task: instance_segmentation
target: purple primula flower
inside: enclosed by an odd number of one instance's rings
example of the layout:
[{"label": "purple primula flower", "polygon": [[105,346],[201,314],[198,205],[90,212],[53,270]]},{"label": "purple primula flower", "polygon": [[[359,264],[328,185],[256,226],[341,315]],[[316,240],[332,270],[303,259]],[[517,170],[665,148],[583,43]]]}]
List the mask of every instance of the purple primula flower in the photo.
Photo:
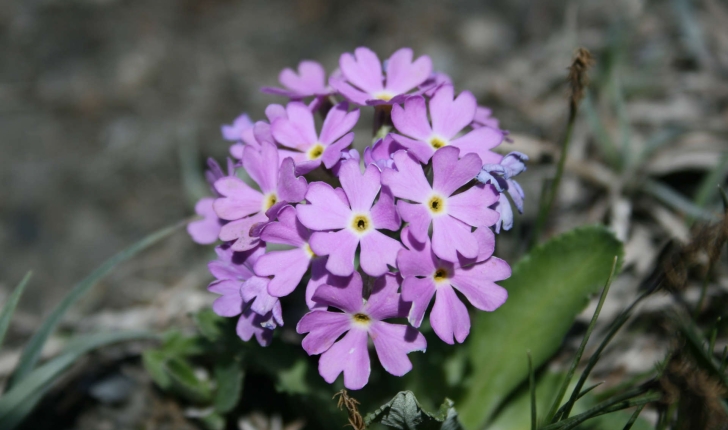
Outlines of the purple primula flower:
[{"label": "purple primula flower", "polygon": [[268,243],[288,245],[293,247],[292,249],[276,251],[272,251],[260,257],[255,265],[255,271],[258,276],[272,277],[268,285],[268,291],[272,296],[279,297],[285,296],[291,293],[301,281],[315,255],[308,242],[311,234],[307,228],[297,220],[295,207],[287,206],[278,212],[277,221],[267,224],[263,229],[260,236],[262,240]]},{"label": "purple primula flower", "polygon": [[[309,204],[297,205],[298,217],[302,224],[316,232],[312,234],[310,241],[311,248],[318,255],[329,255],[325,269],[338,276],[349,276],[354,270],[354,259],[357,247],[361,244],[360,263],[364,272],[372,276],[380,276],[389,270],[387,266],[394,266],[397,252],[402,248],[398,241],[383,234],[379,229],[398,230],[401,222],[394,205],[391,193],[385,188],[381,187],[379,169],[370,164],[362,176],[357,162],[347,161],[341,165],[339,178],[345,195],[342,196],[328,184],[321,182],[315,182],[310,185],[305,197]],[[373,203],[378,194],[378,202]]]},{"label": "purple primula flower", "polygon": [[236,142],[242,140],[243,132],[249,129],[252,129],[253,125],[254,125],[250,118],[247,114],[243,113],[235,119],[231,125],[221,125],[221,132],[225,140]]},{"label": "purple primula flower", "polygon": [[283,326],[281,306],[277,298],[269,296],[264,286],[261,292],[260,284],[267,285],[268,279],[256,276],[253,270],[254,263],[265,253],[265,246],[261,245],[244,252],[235,252],[229,245],[225,244],[215,248],[219,259],[209,263],[208,267],[210,271],[217,280],[209,284],[208,291],[221,295],[213,304],[213,311],[220,316],[231,317],[243,314],[238,324],[238,334],[245,340],[249,340],[254,333],[261,344],[265,346],[271,337],[262,329],[262,323],[269,331],[277,326]]},{"label": "purple primula flower", "polygon": [[277,212],[278,207],[287,203],[296,203],[303,200],[307,186],[305,178],[295,176],[293,160],[286,158],[278,169],[278,150],[271,144],[264,144],[259,152],[253,147],[245,147],[243,166],[251,177],[259,186],[261,191],[257,191],[237,177],[225,177],[215,182],[215,188],[222,197],[215,200],[214,209],[220,218],[231,221],[222,227],[219,238],[224,241],[235,241],[232,246],[233,250],[242,251],[251,248],[259,243],[259,238],[250,235],[250,230],[257,224],[268,221],[267,211]]},{"label": "purple primula flower", "polygon": [[471,124],[472,129],[478,128],[486,126],[496,129],[500,129],[498,119],[492,116],[492,111],[490,108],[479,106],[476,109],[475,115]]},{"label": "purple primula flower", "polygon": [[332,93],[332,89],[326,86],[326,72],[322,65],[314,61],[305,60],[299,63],[298,68],[298,73],[289,68],[284,69],[279,75],[279,82],[286,88],[268,87],[264,87],[260,90],[265,93],[287,97],[293,100],[300,100],[307,97],[316,96],[327,96]]},{"label": "purple primula flower", "polygon": [[524,192],[520,185],[512,178],[526,170],[525,161],[528,161],[528,156],[519,152],[511,152],[504,157],[500,164],[486,164],[482,166],[481,170],[475,178],[480,182],[486,184],[493,184],[500,194],[498,202],[493,207],[500,215],[499,219],[495,226],[496,233],[500,232],[501,228],[509,231],[513,224],[513,212],[507,197],[503,193],[507,191],[516,206],[519,213],[523,214],[523,204],[525,196]]},{"label": "purple primula flower", "polygon": [[367,301],[362,299],[363,285],[359,272],[354,272],[345,284],[319,286],[314,295],[314,300],[324,305],[340,309],[344,313],[321,310],[315,310],[305,315],[297,324],[297,332],[301,334],[308,333],[301,344],[309,355],[322,354],[319,363],[319,373],[329,383],[333,383],[340,373],[344,373],[344,384],[346,388],[354,390],[363,388],[368,381],[371,369],[368,348],[368,338],[372,339],[377,356],[386,371],[396,376],[402,376],[411,370],[412,365],[406,354],[415,351],[425,351],[427,345],[423,335],[411,327],[404,325],[386,323],[381,320],[406,316],[410,303],[402,302],[397,292],[399,284],[395,275],[387,274],[377,279],[374,283],[372,292]]},{"label": "purple primula flower", "polygon": [[404,149],[404,147],[395,141],[390,133],[383,138],[378,140],[372,145],[365,148],[363,156],[366,165],[373,164],[377,165],[381,170],[385,168],[392,168],[394,164],[392,157],[393,154],[399,150]]},{"label": "purple primula flower", "polygon": [[442,87],[446,85],[452,86],[452,80],[447,74],[439,72],[435,72],[428,77],[428,79],[419,86],[419,90],[416,94],[422,94],[431,97]]},{"label": "purple primula flower", "polygon": [[[265,110],[268,121],[258,121],[250,127],[243,129],[239,141],[230,147],[230,152],[233,157],[242,161],[244,148],[250,146],[260,150],[263,144],[268,143],[275,145],[275,141],[272,134],[270,124],[277,119],[286,116],[285,108],[281,105],[275,104],[271,104]],[[286,157],[280,157],[281,161]]]},{"label": "purple primula flower", "polygon": [[[202,216],[203,219],[190,222],[187,227],[187,231],[195,242],[201,244],[211,244],[217,241],[221,228],[226,222],[218,217],[214,209],[213,205],[215,198],[211,197],[207,197],[199,200],[195,207],[196,214]],[[206,180],[210,185],[213,194],[219,197],[219,195],[214,188],[214,183],[219,179],[226,176],[223,172],[220,166],[213,158],[208,158],[208,169],[205,173]],[[233,161],[229,159],[227,161],[228,172],[227,176],[235,176],[235,167]]]},{"label": "purple primula flower", "polygon": [[477,104],[475,98],[470,92],[464,91],[455,99],[453,86],[446,85],[441,87],[429,101],[430,122],[425,100],[422,96],[410,97],[405,101],[404,106],[394,105],[392,111],[392,121],[399,134],[393,134],[394,139],[409,150],[413,155],[423,163],[427,163],[437,149],[450,145],[461,149],[462,154],[476,153],[484,163],[499,163],[502,156],[490,151],[503,141],[503,134],[500,130],[484,127],[470,131],[462,136],[456,137],[463,129],[471,124],[474,117]]},{"label": "purple primula flower", "polygon": [[494,283],[511,277],[511,269],[506,262],[492,255],[495,245],[495,236],[489,228],[479,228],[473,233],[479,243],[480,253],[472,260],[463,260],[452,262],[439,259],[432,250],[429,239],[423,244],[417,243],[409,232],[406,226],[401,235],[403,242],[408,249],[400,251],[397,260],[398,266],[404,279],[402,286],[402,299],[412,303],[408,318],[413,327],[419,327],[431,300],[435,295],[435,303],[430,314],[430,323],[436,334],[446,343],[451,344],[455,341],[462,343],[470,332],[470,321],[467,310],[454,291],[456,290],[463,294],[472,305],[483,311],[494,311],[506,301],[508,295],[506,289]]},{"label": "purple primula flower", "polygon": [[411,232],[418,242],[424,242],[428,237],[428,232],[431,222],[433,227],[432,240],[434,252],[438,257],[456,263],[460,255],[466,258],[475,258],[479,251],[477,240],[471,232],[471,226],[476,228],[492,226],[498,219],[498,214],[488,207],[497,201],[498,195],[492,186],[476,185],[461,193],[453,195],[455,191],[472,180],[482,165],[478,156],[471,153],[458,160],[459,149],[455,147],[446,147],[438,150],[432,158],[433,174],[433,186],[428,183],[421,165],[408,156],[407,151],[400,151],[394,154],[394,159],[397,170],[385,169],[382,173],[382,184],[389,187],[394,195],[400,199],[397,203],[397,210],[404,221],[409,222]]},{"label": "purple primula flower", "polygon": [[427,80],[432,70],[432,62],[428,56],[422,56],[413,62],[413,51],[408,48],[403,48],[395,52],[386,62],[385,78],[382,65],[376,53],[365,47],[356,48],[354,55],[345,52],[340,58],[340,76],[331,76],[330,85],[340,92],[345,98],[359,105],[376,105],[400,103],[407,97],[407,93],[414,89]]},{"label": "purple primula flower", "polygon": [[324,121],[320,135],[316,133],[313,113],[303,104],[299,102],[290,102],[286,108],[287,116],[275,120],[272,124],[272,133],[278,143],[294,150],[281,152],[288,156],[292,157],[296,165],[296,174],[306,174],[322,164],[329,169],[340,160],[341,154],[352,142],[355,134],[350,131],[359,119],[359,110],[348,112],[348,103],[342,102],[330,109]]}]

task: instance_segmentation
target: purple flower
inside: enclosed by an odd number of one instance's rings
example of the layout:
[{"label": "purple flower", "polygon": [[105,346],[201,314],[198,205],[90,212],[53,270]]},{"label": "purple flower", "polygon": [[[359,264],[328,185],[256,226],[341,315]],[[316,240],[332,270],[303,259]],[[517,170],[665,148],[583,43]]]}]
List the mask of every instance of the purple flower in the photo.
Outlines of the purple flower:
[{"label": "purple flower", "polygon": [[253,147],[245,147],[243,166],[252,179],[259,185],[261,191],[257,191],[237,177],[225,177],[215,182],[215,188],[222,197],[215,200],[214,209],[220,218],[231,221],[222,227],[219,238],[224,241],[235,241],[231,247],[237,251],[243,251],[257,245],[259,238],[250,236],[250,231],[255,225],[268,220],[266,212],[271,210],[275,211],[280,205],[299,202],[303,199],[307,186],[305,178],[295,176],[293,161],[289,158],[284,161],[278,169],[278,150],[271,144],[264,144],[259,152]]},{"label": "purple flower", "polygon": [[392,168],[394,164],[392,157],[393,154],[399,150],[404,149],[404,147],[395,141],[390,133],[383,138],[378,140],[371,146],[365,148],[363,156],[366,165],[373,164],[377,165],[381,169],[388,168]]},{"label": "purple flower", "polygon": [[471,128],[490,127],[496,129],[500,129],[498,119],[492,116],[492,110],[486,107],[478,106],[476,109],[475,115],[471,124]]},{"label": "purple flower", "polygon": [[225,140],[236,142],[242,140],[242,136],[244,131],[251,129],[254,125],[250,118],[247,114],[243,113],[235,119],[231,125],[221,125],[221,132]]},{"label": "purple flower", "polygon": [[397,376],[402,376],[411,370],[412,365],[406,354],[415,351],[426,351],[426,341],[423,335],[410,326],[385,323],[383,319],[403,317],[407,314],[409,303],[402,302],[397,292],[399,284],[394,274],[386,274],[375,281],[371,295],[365,302],[362,297],[363,286],[360,274],[355,271],[347,284],[319,286],[313,299],[324,305],[340,309],[344,313],[321,310],[311,311],[300,320],[297,326],[297,333],[308,333],[301,344],[309,355],[322,354],[319,363],[319,373],[329,383],[333,383],[340,373],[344,373],[344,384],[346,388],[354,390],[363,388],[368,381],[371,369],[367,344],[370,336],[380,361],[386,371]]},{"label": "purple flower", "polygon": [[458,254],[466,258],[475,258],[479,251],[477,239],[471,232],[471,227],[485,227],[493,225],[498,219],[498,214],[488,207],[497,201],[497,193],[493,187],[480,185],[472,187],[461,193],[453,195],[454,192],[474,178],[482,164],[476,154],[468,154],[458,160],[459,149],[455,147],[446,147],[438,150],[432,158],[433,174],[433,186],[428,183],[421,165],[409,157],[406,151],[400,151],[394,154],[394,159],[397,170],[385,169],[382,173],[382,183],[390,188],[395,197],[401,198],[397,203],[397,210],[404,221],[409,222],[411,234],[421,243],[427,239],[429,226],[433,226],[432,241],[435,254],[442,259],[454,262],[458,262]]},{"label": "purple flower", "polygon": [[520,185],[512,178],[526,170],[525,161],[528,161],[528,156],[519,152],[511,152],[504,157],[500,164],[486,164],[482,166],[481,170],[476,177],[478,181],[484,184],[493,184],[500,194],[498,201],[493,207],[500,215],[499,219],[495,226],[496,233],[500,233],[501,227],[505,230],[510,230],[513,224],[513,212],[507,197],[503,193],[507,191],[516,206],[519,213],[523,213],[523,204],[525,196],[524,192]]},{"label": "purple flower", "polygon": [[272,133],[278,143],[294,150],[285,152],[286,156],[292,157],[296,165],[296,174],[305,174],[311,171],[323,163],[329,169],[340,160],[342,151],[352,143],[354,136],[350,131],[358,121],[359,110],[348,112],[348,104],[344,102],[338,104],[329,111],[324,121],[320,135],[316,133],[313,113],[303,104],[299,102],[291,102],[286,107],[287,116],[276,119],[272,124]]},{"label": "purple flower", "polygon": [[[393,53],[386,63],[386,70],[383,70],[382,65],[377,55],[368,48],[362,47],[356,49],[354,55],[345,52],[340,58],[340,66],[341,76],[331,76],[330,85],[340,92],[345,98],[359,105],[375,105],[399,103],[405,99],[408,92],[414,89],[427,80],[432,70],[432,64],[429,56],[422,56],[413,62],[413,51],[408,48],[403,48]],[[386,72],[386,79],[382,72]]]},{"label": "purple flower", "polygon": [[315,255],[308,243],[310,236],[310,231],[296,219],[296,210],[291,206],[286,206],[278,212],[277,221],[267,224],[263,229],[260,236],[262,240],[268,243],[288,245],[294,249],[272,251],[260,257],[254,266],[256,275],[266,277],[272,277],[268,285],[268,291],[272,296],[281,297],[290,294],[300,282]]},{"label": "purple flower", "polygon": [[[233,157],[242,161],[244,148],[250,146],[260,150],[263,144],[268,143],[275,145],[275,141],[272,134],[270,124],[277,119],[286,116],[286,112],[283,106],[276,104],[271,104],[265,110],[268,122],[262,121],[258,121],[250,127],[245,128],[241,132],[240,140],[230,147],[230,152]],[[281,161],[286,157],[280,157]]]},{"label": "purple flower", "polygon": [[[196,214],[202,216],[203,219],[190,222],[187,227],[187,231],[195,242],[201,244],[211,244],[217,241],[221,228],[226,222],[218,217],[214,209],[213,205],[215,198],[207,197],[199,200],[195,207]],[[214,188],[214,183],[219,179],[226,176],[223,172],[220,166],[213,158],[208,158],[208,165],[209,167],[205,174],[206,179],[210,185],[213,194],[218,195]],[[232,160],[228,159],[228,172],[227,176],[234,176],[235,172],[235,168]]]},{"label": "purple flower", "polygon": [[446,85],[452,86],[452,80],[447,74],[439,72],[435,72],[428,77],[428,79],[420,85],[418,93],[431,97],[442,87]]},{"label": "purple flower", "polygon": [[495,244],[495,237],[489,228],[480,228],[474,233],[479,243],[480,252],[474,260],[452,262],[439,259],[432,250],[428,239],[423,245],[416,242],[405,227],[402,232],[402,240],[408,249],[400,251],[397,260],[398,266],[404,279],[402,286],[402,299],[412,303],[408,318],[413,327],[419,327],[431,300],[435,295],[435,303],[430,314],[430,322],[433,329],[440,339],[449,344],[454,344],[453,339],[461,344],[469,334],[470,322],[467,309],[457,296],[455,290],[463,294],[472,305],[483,311],[493,311],[502,305],[507,299],[507,291],[494,282],[506,279],[511,276],[511,269],[505,261],[492,256]]},{"label": "purple flower", "polygon": [[[379,171],[376,166],[369,165],[362,176],[357,162],[347,161],[341,164],[339,177],[344,193],[323,182],[315,182],[310,185],[305,197],[309,204],[297,205],[298,218],[304,226],[317,231],[311,235],[310,245],[316,255],[329,255],[326,267],[333,275],[348,276],[354,271],[354,258],[357,247],[361,245],[360,260],[361,268],[370,276],[380,276],[388,271],[388,265],[394,266],[397,252],[402,248],[398,241],[383,234],[379,229],[398,230],[401,223],[393,202],[393,198],[387,189],[381,187]],[[379,198],[375,205],[374,201],[379,193]]]},{"label": "purple flower", "polygon": [[314,96],[328,96],[332,91],[326,84],[326,73],[323,67],[318,62],[312,61],[301,61],[298,66],[298,73],[289,68],[284,69],[279,75],[279,82],[286,88],[266,87],[261,88],[262,92],[270,94],[288,97],[293,100],[300,100],[307,97]]},{"label": "purple flower", "polygon": [[265,252],[265,247],[261,245],[244,252],[236,252],[228,245],[222,245],[215,248],[219,259],[209,263],[208,267],[210,271],[217,280],[208,285],[208,291],[222,295],[213,302],[213,311],[220,316],[231,317],[243,314],[238,323],[238,333],[246,342],[254,333],[261,344],[265,346],[269,342],[271,333],[265,333],[278,326],[283,325],[281,307],[278,299],[268,295],[266,288],[268,279],[259,277],[254,274],[253,265]]},{"label": "purple flower", "polygon": [[455,136],[472,123],[477,105],[475,98],[470,92],[464,91],[455,99],[452,85],[445,85],[438,90],[429,102],[430,123],[424,97],[418,96],[406,99],[403,107],[395,105],[392,110],[392,121],[399,134],[393,134],[394,139],[404,146],[423,163],[427,163],[437,149],[450,145],[461,149],[463,154],[476,153],[484,163],[498,163],[502,157],[491,150],[503,141],[503,132],[487,127],[483,127],[469,132],[460,137]]}]

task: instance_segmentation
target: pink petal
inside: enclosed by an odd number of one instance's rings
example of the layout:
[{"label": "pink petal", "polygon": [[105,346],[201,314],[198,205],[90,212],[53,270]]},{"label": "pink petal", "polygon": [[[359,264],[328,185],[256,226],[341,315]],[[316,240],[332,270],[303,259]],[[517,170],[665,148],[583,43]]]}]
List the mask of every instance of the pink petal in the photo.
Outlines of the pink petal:
[{"label": "pink petal", "polygon": [[411,306],[408,317],[409,323],[415,327],[420,327],[430,302],[436,291],[435,281],[430,277],[423,278],[407,277],[402,284],[402,300],[411,302]]},{"label": "pink petal", "polygon": [[262,206],[262,194],[252,188],[236,177],[226,176],[216,181],[214,185],[217,192],[224,196],[215,200],[214,205],[215,211],[221,219],[234,220],[239,219],[261,210]]},{"label": "pink petal", "polygon": [[293,160],[290,158],[285,158],[282,162],[278,170],[277,191],[279,200],[292,203],[296,203],[303,200],[307,189],[307,180],[303,177],[296,177],[295,172],[295,166]]},{"label": "pink petal", "polygon": [[[376,230],[360,238],[361,247],[360,262],[362,270],[370,276],[380,276],[389,271],[388,265],[394,267],[396,266],[396,260],[397,254],[402,247],[400,242],[383,234]],[[330,271],[335,272],[329,268]]]},{"label": "pink petal", "polygon": [[390,133],[394,140],[402,146],[406,148],[409,153],[417,160],[424,164],[428,163],[435,151],[435,150],[430,144],[423,141],[411,139],[407,137],[399,135],[395,133]]},{"label": "pink petal", "polygon": [[476,259],[477,262],[483,261],[491,257],[494,251],[495,247],[495,235],[490,228],[478,228],[473,234],[475,235],[478,242],[479,250],[478,255]]},{"label": "pink petal", "polygon": [[325,70],[319,63],[312,61],[302,61],[298,66],[298,74],[289,68],[283,70],[279,75],[279,81],[286,87],[302,95],[313,95],[326,92],[325,86],[326,76]]},{"label": "pink petal", "polygon": [[299,247],[303,246],[308,239],[310,235],[304,226],[297,220],[296,213],[296,209],[291,206],[286,206],[278,212],[277,217],[278,221],[269,223],[263,229],[260,236],[263,241],[280,244],[284,244]]},{"label": "pink petal", "polygon": [[477,106],[477,102],[473,94],[467,91],[462,92],[454,100],[454,88],[450,85],[445,85],[438,90],[430,101],[429,105],[432,124],[433,132],[446,138],[450,139],[455,136],[458,132],[470,124],[474,117]]},{"label": "pink petal", "polygon": [[387,372],[396,376],[402,376],[412,369],[412,365],[407,356],[408,353],[415,351],[426,351],[427,343],[423,335],[413,328],[405,325],[383,323],[378,321],[371,324],[369,333],[373,340],[374,346],[381,364]]},{"label": "pink petal", "polygon": [[393,124],[399,133],[420,140],[425,141],[432,135],[432,129],[428,120],[426,105],[424,98],[420,96],[408,97],[403,106],[393,105],[391,115]]},{"label": "pink petal", "polygon": [[326,147],[323,154],[319,160],[327,167],[325,168],[331,169],[335,164],[341,160],[342,151],[343,151],[350,146],[354,139],[354,133],[348,133],[340,139],[332,144]]},{"label": "pink petal", "polygon": [[248,342],[254,335],[261,346],[266,346],[271,343],[273,331],[262,327],[263,317],[248,309],[241,316],[238,321],[236,328],[236,332],[241,339]]},{"label": "pink petal", "polygon": [[334,77],[332,76],[329,81],[330,86],[340,93],[345,98],[350,101],[359,105],[366,106],[367,102],[371,96],[367,93],[359,90],[355,88],[344,79],[340,77]]},{"label": "pink petal", "polygon": [[[401,274],[406,278],[417,276],[421,276],[428,277],[433,275],[436,270],[437,262],[431,248],[429,239],[419,248],[411,248],[407,250],[403,250],[398,253],[397,264]],[[403,230],[402,235],[403,241],[407,233]]]},{"label": "pink petal", "polygon": [[309,333],[302,341],[302,348],[310,355],[315,355],[320,354],[328,350],[341,335],[351,328],[351,318],[348,314],[331,312],[320,310],[315,310],[308,313],[301,318],[295,330],[300,334]]},{"label": "pink petal", "polygon": [[279,118],[274,121],[272,125],[272,133],[277,142],[284,146],[304,151],[319,140],[316,133],[313,115],[305,104],[298,102],[291,102],[286,106],[287,118]]},{"label": "pink petal", "polygon": [[415,88],[428,78],[432,70],[432,64],[431,59],[427,56],[422,56],[412,63],[413,54],[412,50],[408,48],[402,48],[392,54],[387,63],[386,78],[386,90],[395,94],[403,94]]},{"label": "pink petal", "polygon": [[276,119],[281,118],[286,118],[287,116],[286,108],[279,104],[269,104],[265,109],[265,113],[268,120],[272,124]]},{"label": "pink petal", "polygon": [[462,343],[468,335],[470,330],[470,321],[467,309],[450,286],[444,285],[437,289],[435,303],[430,314],[430,322],[433,329],[440,339],[449,344],[454,344],[454,340],[460,343]]},{"label": "pink petal", "polygon": [[268,285],[268,292],[275,297],[281,297],[290,294],[300,282],[303,276],[307,270],[310,262],[310,258],[306,250],[299,248],[290,250],[276,251],[270,252],[259,258],[255,265],[255,271],[257,275],[266,277],[273,276]]},{"label": "pink petal", "polygon": [[401,220],[394,204],[394,199],[388,187],[384,186],[381,190],[379,198],[371,209],[371,214],[373,225],[376,229],[385,229],[393,231],[398,230],[401,224]]},{"label": "pink petal", "polygon": [[215,198],[210,197],[200,199],[195,206],[195,212],[205,218],[191,222],[187,225],[187,231],[195,242],[199,244],[211,244],[217,241],[221,226],[220,221],[213,207]]},{"label": "pink petal", "polygon": [[331,144],[352,129],[357,123],[360,114],[358,109],[348,112],[348,102],[341,102],[329,110],[322,127],[319,140],[324,144]]},{"label": "pink petal", "polygon": [[495,257],[493,257],[485,261],[465,268],[456,270],[455,275],[450,280],[452,286],[458,289],[470,302],[475,307],[481,310],[488,311],[493,311],[502,305],[506,301],[508,294],[504,288],[493,282],[509,278],[511,274],[510,266],[504,261]]},{"label": "pink petal", "polygon": [[433,219],[433,228],[432,247],[435,254],[442,259],[452,262],[458,262],[458,253],[468,259],[475,258],[478,254],[478,245],[476,237],[471,232],[471,227],[460,221],[450,216],[441,216]]},{"label": "pink petal", "polygon": [[318,287],[329,282],[327,278],[334,277],[325,268],[327,261],[327,257],[316,257],[311,260],[311,273],[309,281],[306,287],[305,295],[306,303],[309,309],[314,309],[323,307],[324,309],[327,307],[314,301],[313,297]]},{"label": "pink petal", "polygon": [[396,274],[388,273],[375,279],[372,287],[372,291],[363,309],[366,313],[376,320],[380,320],[405,317],[409,311],[410,304],[401,300],[398,292],[401,280]]},{"label": "pink petal", "polygon": [[236,281],[228,280],[214,282],[208,287],[208,291],[222,295],[213,302],[212,308],[215,313],[221,316],[228,317],[239,315],[242,311],[244,303],[240,293],[241,283]]},{"label": "pink petal", "polygon": [[399,213],[404,221],[409,223],[409,230],[416,240],[421,243],[427,239],[429,227],[432,220],[431,214],[425,206],[419,203],[413,204],[401,200],[397,202],[397,208]]},{"label": "pink petal", "polygon": [[410,158],[406,151],[399,151],[392,155],[398,170],[390,169],[383,169],[381,183],[390,189],[394,196],[418,202],[422,202],[428,198],[432,190],[425,176],[420,164]]},{"label": "pink petal", "polygon": [[502,160],[503,156],[490,151],[501,143],[504,139],[504,135],[500,130],[496,130],[489,127],[483,127],[474,130],[450,142],[450,145],[460,148],[462,155],[470,153],[477,154],[483,164],[497,164]]},{"label": "pink petal", "polygon": [[433,189],[447,196],[449,196],[459,188],[466,184],[474,179],[481,169],[482,164],[478,156],[474,154],[468,154],[459,159],[460,151],[457,147],[447,146],[436,151],[432,158],[432,162],[434,175],[433,182]]},{"label": "pink petal", "polygon": [[344,374],[344,385],[347,389],[356,390],[363,388],[368,381],[371,369],[369,355],[367,349],[367,340],[368,336],[366,331],[358,329],[351,329],[343,338],[337,342],[329,349],[321,355],[319,362],[319,373],[327,383],[333,383],[342,371]]},{"label": "pink petal", "polygon": [[260,315],[264,315],[273,310],[274,306],[278,302],[278,298],[269,295],[267,288],[270,279],[257,276],[255,276],[244,282],[241,288],[241,294],[244,301],[248,303],[252,302],[251,309]]},{"label": "pink petal", "polygon": [[359,238],[346,228],[337,232],[316,232],[312,234],[310,241],[310,245],[315,254],[321,256],[328,255],[329,257],[326,265],[326,269],[333,274],[340,276],[349,276],[354,270],[354,259],[357,246],[359,243]]},{"label": "pink petal", "polygon": [[345,53],[341,55],[339,63],[341,71],[348,81],[370,94],[373,94],[383,90],[383,84],[382,67],[380,61],[375,53],[369,49],[364,47],[360,47],[355,50],[355,54]]},{"label": "pink petal", "polygon": [[300,204],[296,206],[298,218],[303,225],[313,230],[326,230],[339,229],[347,227],[351,213],[351,209],[337,196],[333,188],[328,184],[321,182],[315,182],[310,184],[306,196],[310,204]]},{"label": "pink petal", "polygon": [[262,145],[260,151],[250,146],[245,148],[243,156],[243,166],[252,179],[259,185],[263,193],[268,193],[277,189],[278,164],[278,155],[277,148],[272,144],[267,143]]},{"label": "pink petal", "polygon": [[380,188],[380,173],[377,167],[372,165],[368,166],[362,176],[359,167],[359,163],[353,160],[342,162],[339,172],[339,179],[351,205],[351,211],[356,212],[369,212]]},{"label": "pink petal", "polygon": [[235,251],[246,251],[255,247],[260,242],[260,238],[250,236],[251,230],[258,224],[268,220],[264,213],[259,213],[255,215],[228,223],[221,228],[220,235],[220,239],[224,241],[237,241],[230,247]]},{"label": "pink petal", "polygon": [[313,300],[321,304],[334,307],[344,311],[350,314],[355,314],[363,310],[363,284],[361,276],[357,271],[351,275],[346,277],[335,277],[327,279],[328,284],[320,285],[313,296]]},{"label": "pink petal", "polygon": [[474,186],[464,192],[448,198],[447,207],[448,214],[469,225],[477,227],[485,227],[493,225],[499,220],[499,214],[488,207],[498,200],[498,195],[494,193],[491,186]]}]

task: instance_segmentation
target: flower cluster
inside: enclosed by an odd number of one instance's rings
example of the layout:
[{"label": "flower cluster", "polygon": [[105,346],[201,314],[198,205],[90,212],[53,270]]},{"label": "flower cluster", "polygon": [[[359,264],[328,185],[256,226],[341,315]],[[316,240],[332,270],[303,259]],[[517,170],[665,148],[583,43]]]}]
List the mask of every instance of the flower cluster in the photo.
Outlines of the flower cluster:
[{"label": "flower cluster", "polygon": [[[219,295],[212,307],[220,316],[238,317],[237,332],[244,341],[255,337],[263,347],[271,341],[274,329],[284,324],[280,300],[301,287],[309,310],[295,326],[308,355],[320,355],[319,374],[331,384],[343,371],[344,385],[351,390],[364,387],[370,375],[369,338],[385,371],[401,377],[412,368],[407,353],[426,350],[426,340],[418,330],[427,314],[434,333],[445,343],[463,342],[471,329],[466,301],[478,310],[493,311],[506,301],[508,292],[496,283],[511,276],[509,264],[493,255],[496,233],[511,228],[513,216],[506,192],[521,212],[524,192],[512,178],[524,170],[525,155],[516,152],[503,156],[493,150],[508,136],[487,108],[479,107],[471,92],[456,92],[448,76],[434,71],[427,55],[414,59],[411,49],[400,49],[382,63],[376,54],[365,47],[340,56],[339,67],[327,80],[324,68],[314,61],[302,61],[296,71],[287,68],[278,77],[283,88],[263,88],[264,92],[289,98],[287,105],[270,104],[265,112],[267,119],[255,123],[245,114],[222,128],[223,137],[232,143],[226,172],[211,159],[207,175],[214,197],[201,199],[195,210],[202,218],[189,224],[188,230],[195,242],[206,244],[222,241],[216,248],[218,259],[208,265],[215,279],[207,289]],[[361,107],[375,110],[375,140],[360,153],[352,147]]]}]

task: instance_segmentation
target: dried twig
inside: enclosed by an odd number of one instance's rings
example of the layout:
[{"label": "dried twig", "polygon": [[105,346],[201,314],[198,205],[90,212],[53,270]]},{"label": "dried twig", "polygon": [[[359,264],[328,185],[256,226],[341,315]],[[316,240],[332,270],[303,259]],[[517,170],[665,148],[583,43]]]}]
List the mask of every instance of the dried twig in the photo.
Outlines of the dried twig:
[{"label": "dried twig", "polygon": [[349,396],[346,389],[342,389],[333,396],[333,398],[339,397],[338,400],[337,406],[340,410],[345,407],[347,409],[349,425],[353,427],[354,430],[364,430],[366,426],[363,418],[359,412],[357,407],[360,403],[354,398]]}]

